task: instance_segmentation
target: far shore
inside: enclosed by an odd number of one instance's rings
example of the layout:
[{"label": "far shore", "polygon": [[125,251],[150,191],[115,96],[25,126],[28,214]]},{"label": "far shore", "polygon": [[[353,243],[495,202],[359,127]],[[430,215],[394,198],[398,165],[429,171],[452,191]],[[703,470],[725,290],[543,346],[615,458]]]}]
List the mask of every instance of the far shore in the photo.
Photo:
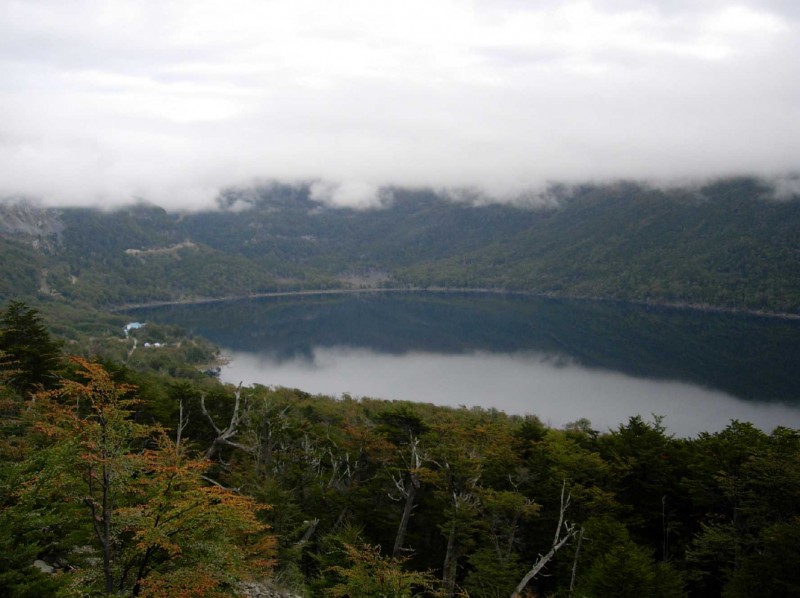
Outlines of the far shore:
[{"label": "far shore", "polygon": [[435,293],[440,294],[453,293],[495,295],[502,295],[583,301],[593,301],[700,311],[720,313],[743,314],[764,317],[796,320],[800,318],[800,314],[729,307],[706,304],[624,299],[604,297],[563,295],[551,293],[493,288],[479,288],[441,287],[432,286],[428,287],[374,287],[319,289],[281,291],[213,297],[203,297],[133,303],[112,307],[107,311],[114,312],[121,312],[138,309],[162,307],[177,305],[195,305],[267,298],[390,293]]}]

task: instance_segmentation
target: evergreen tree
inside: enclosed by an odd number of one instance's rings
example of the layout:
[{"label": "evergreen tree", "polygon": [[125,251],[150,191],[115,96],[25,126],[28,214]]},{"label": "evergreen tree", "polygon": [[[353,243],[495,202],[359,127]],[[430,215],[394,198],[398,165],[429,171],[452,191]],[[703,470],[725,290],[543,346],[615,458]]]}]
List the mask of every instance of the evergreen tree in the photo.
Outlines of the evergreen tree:
[{"label": "evergreen tree", "polygon": [[53,339],[43,323],[38,311],[19,301],[11,301],[0,316],[0,368],[8,386],[25,395],[37,387],[51,387],[56,380],[55,371],[60,367],[61,353],[61,344]]}]

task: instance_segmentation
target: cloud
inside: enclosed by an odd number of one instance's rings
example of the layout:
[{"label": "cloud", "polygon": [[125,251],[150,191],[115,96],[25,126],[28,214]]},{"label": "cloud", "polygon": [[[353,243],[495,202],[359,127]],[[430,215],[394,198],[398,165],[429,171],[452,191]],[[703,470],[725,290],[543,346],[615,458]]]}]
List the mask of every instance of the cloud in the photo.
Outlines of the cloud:
[{"label": "cloud", "polygon": [[331,202],[374,202],[378,187],[396,185],[473,188],[501,195],[551,182],[629,178],[666,180],[735,174],[777,175],[797,171],[800,152],[800,13],[793,2],[751,0],[742,2],[664,0],[647,3],[622,0],[559,2],[390,0],[386,2],[298,0],[288,3],[255,1],[6,0],[0,34],[0,194],[37,195],[49,203],[118,203],[137,197],[177,207],[208,206],[221,188],[266,179],[329,181],[316,190]]},{"label": "cloud", "polygon": [[381,207],[393,199],[390,190],[362,181],[349,180],[339,183],[328,181],[316,181],[310,185],[310,196],[313,200],[337,206],[362,208],[369,207]]},{"label": "cloud", "polygon": [[770,181],[772,189],[772,198],[781,201],[800,197],[800,175],[795,174],[781,177]]}]

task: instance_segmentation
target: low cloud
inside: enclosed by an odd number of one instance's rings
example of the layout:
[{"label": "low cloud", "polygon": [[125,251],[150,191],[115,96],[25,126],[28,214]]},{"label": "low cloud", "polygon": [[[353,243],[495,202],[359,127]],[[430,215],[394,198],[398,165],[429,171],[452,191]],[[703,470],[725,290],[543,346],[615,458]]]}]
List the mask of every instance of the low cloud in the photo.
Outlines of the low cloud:
[{"label": "low cloud", "polygon": [[265,180],[317,180],[315,198],[343,205],[376,205],[385,200],[377,190],[393,186],[471,188],[489,197],[508,197],[557,182],[639,179],[669,181],[741,174],[777,176],[798,171],[800,112],[800,15],[794,3],[777,1],[711,2],[607,0],[545,3],[422,1],[329,4],[313,0],[267,4],[253,0],[146,3],[132,0],[7,1],[0,30],[0,195],[35,195],[50,204],[117,204],[139,198],[176,208],[210,207],[220,189]]},{"label": "low cloud", "polygon": [[800,174],[795,174],[795,175],[776,178],[769,181],[773,190],[772,197],[779,201],[783,201],[795,198],[800,197]]},{"label": "low cloud", "polygon": [[375,185],[361,181],[346,181],[338,183],[327,181],[318,181],[311,184],[310,189],[310,198],[316,201],[337,206],[355,208],[368,208],[381,207],[392,199],[391,193],[388,189],[380,188]]}]

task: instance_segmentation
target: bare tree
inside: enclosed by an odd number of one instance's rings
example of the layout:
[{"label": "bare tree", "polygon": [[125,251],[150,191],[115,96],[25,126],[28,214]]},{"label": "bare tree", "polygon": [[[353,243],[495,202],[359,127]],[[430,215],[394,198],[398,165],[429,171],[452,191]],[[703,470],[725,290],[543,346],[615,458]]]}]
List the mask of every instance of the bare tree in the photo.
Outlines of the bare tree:
[{"label": "bare tree", "polygon": [[569,591],[569,598],[572,598],[574,590],[580,551],[584,535],[584,529],[581,527],[577,535],[578,537],[577,544],[574,557]]},{"label": "bare tree", "polygon": [[179,405],[179,418],[178,425],[176,429],[176,446],[179,450],[181,444],[183,432],[188,425],[189,421],[188,413],[184,416],[184,403],[182,398]]},{"label": "bare tree", "polygon": [[419,438],[409,433],[409,457],[407,461],[401,452],[401,456],[405,462],[407,475],[391,476],[399,495],[390,493],[389,497],[395,500],[405,499],[404,508],[396,535],[392,553],[392,558],[399,558],[402,549],[409,520],[415,507],[415,498],[420,486],[420,477],[419,472],[423,459],[419,445]]},{"label": "bare tree", "polygon": [[254,453],[256,449],[252,446],[245,445],[231,440],[240,430],[239,429],[241,423],[247,413],[249,407],[249,403],[247,399],[242,400],[242,383],[240,382],[234,394],[235,398],[234,406],[229,423],[225,428],[219,428],[205,406],[205,395],[201,393],[201,410],[211,425],[215,432],[216,436],[205,455],[205,459],[212,459],[223,445],[234,447],[249,453]]},{"label": "bare tree", "polygon": [[558,523],[555,532],[552,544],[549,551],[543,555],[540,554],[538,558],[531,568],[522,579],[512,594],[510,598],[518,598],[520,594],[532,579],[536,577],[544,567],[567,542],[576,535],[579,531],[574,524],[568,524],[564,519],[565,514],[570,504],[571,494],[566,494],[566,479],[562,485]]},{"label": "bare tree", "polygon": [[290,451],[290,438],[294,438],[291,427],[291,423],[287,414],[290,408],[288,404],[283,407],[272,405],[268,398],[262,398],[262,404],[250,421],[253,426],[255,435],[254,445],[259,448],[255,454],[256,460],[256,472],[262,475],[280,475],[286,466],[286,453]]}]

